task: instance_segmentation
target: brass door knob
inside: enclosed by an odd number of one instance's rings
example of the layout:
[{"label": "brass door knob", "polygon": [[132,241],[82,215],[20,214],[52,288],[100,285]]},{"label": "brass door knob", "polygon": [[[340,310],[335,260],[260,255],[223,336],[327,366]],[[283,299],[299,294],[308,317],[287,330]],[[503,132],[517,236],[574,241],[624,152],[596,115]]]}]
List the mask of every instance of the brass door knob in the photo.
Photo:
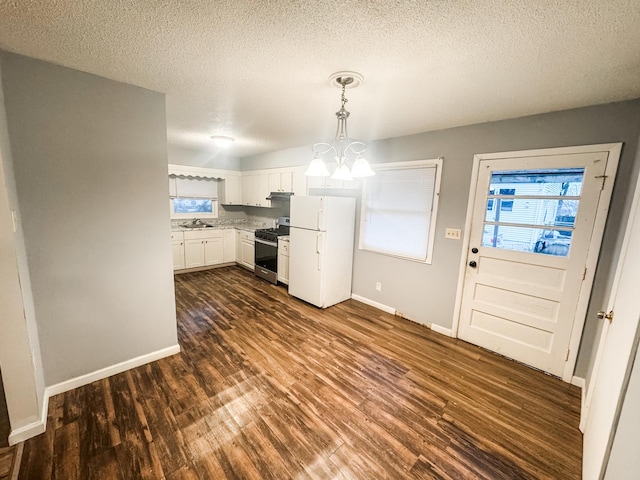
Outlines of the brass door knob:
[{"label": "brass door knob", "polygon": [[601,311],[597,312],[597,317],[600,319],[606,319],[610,322],[612,322],[614,314],[613,310],[607,313],[605,311]]}]

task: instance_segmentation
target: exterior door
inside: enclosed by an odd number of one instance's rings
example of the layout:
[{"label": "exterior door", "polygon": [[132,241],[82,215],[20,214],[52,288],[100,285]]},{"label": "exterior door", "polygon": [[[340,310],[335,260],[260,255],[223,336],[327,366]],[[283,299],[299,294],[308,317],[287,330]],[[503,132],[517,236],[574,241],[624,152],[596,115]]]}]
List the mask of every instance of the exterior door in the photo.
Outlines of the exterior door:
[{"label": "exterior door", "polygon": [[[636,187],[634,203],[632,207],[608,305],[607,312],[612,312],[612,322],[605,320],[587,396],[586,424],[584,428],[583,455],[583,479],[592,480],[603,478],[606,468],[631,370],[632,363],[638,349],[640,316],[640,252],[637,248],[640,244],[640,179]],[[638,472],[628,471],[628,478],[638,478]],[[626,402],[637,402],[637,399],[627,397]]]},{"label": "exterior door", "polygon": [[[599,250],[601,231],[594,244],[592,237],[602,190],[605,183],[609,151],[557,154],[535,151],[529,156],[481,159],[478,163],[477,179],[471,212],[472,217],[460,309],[459,332],[460,338],[549,373],[562,377],[569,354],[569,347],[581,295],[588,295],[591,283],[583,289],[584,279],[592,279],[593,272],[586,269],[590,249]],[[583,310],[587,300],[583,298]]]}]

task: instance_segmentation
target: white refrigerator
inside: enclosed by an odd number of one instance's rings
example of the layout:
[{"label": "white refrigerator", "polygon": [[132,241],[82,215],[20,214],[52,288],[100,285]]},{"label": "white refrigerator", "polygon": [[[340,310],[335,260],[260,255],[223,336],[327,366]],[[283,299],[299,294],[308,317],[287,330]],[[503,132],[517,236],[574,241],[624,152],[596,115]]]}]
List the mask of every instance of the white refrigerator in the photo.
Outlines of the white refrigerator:
[{"label": "white refrigerator", "polygon": [[352,271],[355,221],[355,198],[318,196],[302,197],[292,195],[290,207],[290,247],[289,294],[321,308],[325,308],[351,298]]}]

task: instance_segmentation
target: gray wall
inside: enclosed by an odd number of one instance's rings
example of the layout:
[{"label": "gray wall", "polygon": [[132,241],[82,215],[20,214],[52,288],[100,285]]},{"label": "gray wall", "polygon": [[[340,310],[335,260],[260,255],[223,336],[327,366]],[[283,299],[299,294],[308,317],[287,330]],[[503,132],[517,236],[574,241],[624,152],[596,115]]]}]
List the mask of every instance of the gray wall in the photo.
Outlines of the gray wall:
[{"label": "gray wall", "polygon": [[[588,376],[592,365],[592,351],[601,326],[594,314],[606,303],[613,276],[613,262],[622,243],[621,226],[629,211],[632,193],[630,188],[638,174],[640,163],[636,159],[640,129],[640,100],[563,111],[497,122],[486,123],[389,139],[368,143],[367,157],[373,163],[428,159],[444,156],[443,172],[432,264],[427,265],[356,250],[354,257],[353,293],[392,307],[404,313],[408,318],[423,323],[433,323],[451,329],[461,253],[461,242],[444,238],[445,227],[464,229],[473,159],[474,154],[602,143],[625,142],[622,153],[601,255],[576,371],[577,376]],[[248,170],[307,164],[312,157],[310,147],[302,147],[242,159],[241,170]],[[377,281],[382,283],[382,292],[377,292],[374,286]]]},{"label": "gray wall", "polygon": [[45,382],[48,386],[177,344],[177,336],[171,253],[169,241],[170,223],[166,199],[168,194],[165,104],[164,95],[51,64],[7,53],[0,53],[6,111],[17,192],[42,354]]},{"label": "gray wall", "polygon": [[0,320],[0,367],[3,373],[8,413],[11,426],[14,431],[40,419],[43,403],[45,384],[35,314],[21,223],[17,221],[15,234],[11,212],[20,218],[15,187],[12,171],[8,168],[11,164],[11,152],[7,127],[1,78],[1,64],[0,66],[0,304],[2,308]]},{"label": "gray wall", "polygon": [[217,151],[213,148],[202,151],[196,151],[188,149],[169,146],[167,150],[168,158],[168,163],[188,166],[212,168],[226,170],[240,170],[240,159],[229,155],[223,151]]}]

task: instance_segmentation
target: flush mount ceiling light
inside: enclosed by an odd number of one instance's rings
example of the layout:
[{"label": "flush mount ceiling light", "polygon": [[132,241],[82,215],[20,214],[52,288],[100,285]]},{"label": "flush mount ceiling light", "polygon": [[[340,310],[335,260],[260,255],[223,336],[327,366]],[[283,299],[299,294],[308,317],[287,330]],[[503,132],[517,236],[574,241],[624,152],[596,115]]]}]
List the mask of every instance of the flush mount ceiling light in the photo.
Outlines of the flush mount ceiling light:
[{"label": "flush mount ceiling light", "polygon": [[[347,119],[350,114],[345,108],[347,101],[345,94],[346,88],[355,88],[363,82],[363,76],[355,72],[338,72],[330,76],[331,84],[342,89],[341,102],[341,107],[336,114],[338,122],[334,144],[324,143],[316,143],[311,147],[315,155],[304,175],[311,176],[325,177],[330,175],[322,156],[331,152],[335,157],[336,167],[331,177],[333,179],[350,181],[354,178],[371,176],[375,174],[366,159],[362,156],[366,149],[365,143],[357,141],[350,142],[347,131]],[[356,157],[350,169],[347,162],[349,153]]]},{"label": "flush mount ceiling light", "polygon": [[213,135],[215,136],[211,136],[211,138],[217,146],[222,147],[228,147],[236,140],[232,137],[227,136]]}]

